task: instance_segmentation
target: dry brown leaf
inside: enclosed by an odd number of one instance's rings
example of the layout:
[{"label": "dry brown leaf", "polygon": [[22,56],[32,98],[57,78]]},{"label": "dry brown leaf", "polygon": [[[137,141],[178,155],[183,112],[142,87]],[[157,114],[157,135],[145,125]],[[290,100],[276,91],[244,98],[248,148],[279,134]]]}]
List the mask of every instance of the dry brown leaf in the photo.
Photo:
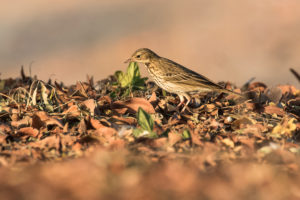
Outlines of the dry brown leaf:
[{"label": "dry brown leaf", "polygon": [[124,122],[129,125],[136,125],[137,123],[137,119],[132,117],[125,117],[113,116],[112,118],[122,122]]},{"label": "dry brown leaf", "polygon": [[123,115],[127,112],[128,108],[114,108],[114,111],[118,113],[119,114]]},{"label": "dry brown leaf", "polygon": [[146,111],[146,112],[151,114],[155,113],[155,111],[151,103],[145,99],[143,98],[139,98],[135,97],[137,98],[133,98],[127,101],[115,101],[112,105],[114,109],[123,108],[128,108],[128,111],[132,113],[136,113],[137,112],[139,107],[140,107]]},{"label": "dry brown leaf", "polygon": [[[11,116],[10,116],[12,121],[18,121],[19,119],[19,113],[18,109],[14,109],[13,107],[13,109],[9,108],[10,109],[6,111],[9,112]],[[5,106],[4,108],[6,108]]]},{"label": "dry brown leaf", "polygon": [[152,104],[156,102],[157,100],[157,96],[155,92],[152,92],[152,94],[148,101]]},{"label": "dry brown leaf", "polygon": [[30,125],[31,119],[29,116],[26,116],[22,119],[17,121],[13,121],[11,122],[11,126],[20,129],[18,128],[26,127]]},{"label": "dry brown leaf", "polygon": [[6,143],[6,140],[7,136],[5,135],[0,134],[0,144],[2,144],[2,145]]},{"label": "dry brown leaf", "polygon": [[103,123],[102,125],[100,121],[93,118],[90,118],[90,123],[94,129],[97,129],[95,130],[100,129],[106,127],[105,125],[104,127]]},{"label": "dry brown leaf", "polygon": [[217,107],[213,104],[205,104],[205,109],[207,112],[211,112],[215,110],[216,108]]},{"label": "dry brown leaf", "polygon": [[260,124],[249,124],[249,126],[248,124],[244,130],[243,128],[243,134],[247,134],[251,136],[258,137],[256,138],[264,139],[264,135],[263,137],[262,132],[264,132],[268,130],[267,127]]},{"label": "dry brown leaf", "polygon": [[169,132],[168,135],[168,143],[171,147],[172,146],[181,140],[182,140],[182,138],[180,134],[172,132]]},{"label": "dry brown leaf", "polygon": [[282,92],[282,94],[291,93],[291,94],[296,95],[299,90],[294,86],[292,85],[279,85],[281,86],[277,86]]},{"label": "dry brown leaf", "polygon": [[251,111],[255,109],[256,108],[255,103],[247,102],[245,104],[247,109]]},{"label": "dry brown leaf", "polygon": [[190,129],[191,140],[192,144],[198,145],[199,146],[203,146],[203,143],[200,139],[198,134],[194,131],[191,131]]},{"label": "dry brown leaf", "polygon": [[112,136],[116,135],[117,131],[113,128],[103,126],[102,128],[99,128],[94,131],[93,134],[99,137],[103,137],[107,138],[107,139],[112,137]]},{"label": "dry brown leaf", "polygon": [[85,124],[85,119],[81,119],[81,120],[78,126],[78,131],[81,135],[82,134],[86,133],[87,129],[86,122]]},{"label": "dry brown leaf", "polygon": [[49,118],[46,112],[42,111],[37,111],[39,112],[35,112],[32,118],[32,127],[37,128],[35,129],[40,129],[41,127],[46,126],[46,122]]},{"label": "dry brown leaf", "polygon": [[17,131],[17,135],[20,136],[28,136],[37,137],[39,133],[40,132],[36,129],[31,127],[23,127],[25,128],[21,128]]},{"label": "dry brown leaf", "polygon": [[111,97],[110,97],[106,95],[107,96],[103,96],[98,99],[99,104],[102,105],[107,104],[111,104],[111,101],[112,103]]},{"label": "dry brown leaf", "polygon": [[12,131],[10,126],[6,124],[1,123],[0,126],[0,133],[5,133],[3,134],[10,133]]},{"label": "dry brown leaf", "polygon": [[48,127],[49,126],[57,126],[61,128],[63,128],[63,126],[59,119],[53,118],[52,117],[50,118],[49,119],[45,121],[45,125]]},{"label": "dry brown leaf", "polygon": [[80,117],[80,111],[77,105],[71,105],[67,110],[62,113],[65,114],[70,118],[76,118]]},{"label": "dry brown leaf", "polygon": [[63,128],[63,133],[67,133],[69,130],[69,124],[70,123],[66,122]]},{"label": "dry brown leaf", "polygon": [[269,106],[264,107],[264,112],[268,114],[276,114],[282,116],[284,116],[286,113],[283,109],[273,105],[269,105]]},{"label": "dry brown leaf", "polygon": [[231,124],[231,128],[234,130],[238,130],[239,129],[244,128],[248,125],[250,125],[255,124],[252,122],[254,121],[247,117],[243,117],[241,118],[236,120]]},{"label": "dry brown leaf", "polygon": [[60,141],[61,145],[65,146],[63,147],[67,146],[70,146],[74,144],[77,139],[77,137],[75,136],[65,135],[61,134],[60,137]]},{"label": "dry brown leaf", "polygon": [[94,99],[89,99],[82,102],[83,107],[84,106],[89,110],[92,116],[94,116],[95,112],[96,112],[97,104],[96,104]]},{"label": "dry brown leaf", "polygon": [[87,92],[87,91],[89,87],[90,86],[86,83],[78,82],[76,84],[76,88],[74,88],[78,91],[79,95],[83,96],[87,98],[88,97]]},{"label": "dry brown leaf", "polygon": [[47,137],[46,137],[34,143],[30,143],[30,146],[33,146],[41,149],[46,148],[54,148],[58,150],[60,147],[60,137],[57,135],[52,135]]}]

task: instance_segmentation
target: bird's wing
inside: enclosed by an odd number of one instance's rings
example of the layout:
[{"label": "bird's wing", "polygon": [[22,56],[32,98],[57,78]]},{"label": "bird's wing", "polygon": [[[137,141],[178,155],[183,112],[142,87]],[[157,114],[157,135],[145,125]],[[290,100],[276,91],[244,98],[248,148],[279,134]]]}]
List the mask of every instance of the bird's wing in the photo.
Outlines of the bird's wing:
[{"label": "bird's wing", "polygon": [[205,88],[215,90],[221,90],[225,89],[221,86],[215,83],[204,76],[184,67],[184,66],[178,64],[170,60],[163,58],[159,60],[162,67],[163,65],[164,72],[164,76],[166,81],[170,82],[179,83],[177,84],[185,85],[193,90],[194,87],[195,89],[199,88]]}]

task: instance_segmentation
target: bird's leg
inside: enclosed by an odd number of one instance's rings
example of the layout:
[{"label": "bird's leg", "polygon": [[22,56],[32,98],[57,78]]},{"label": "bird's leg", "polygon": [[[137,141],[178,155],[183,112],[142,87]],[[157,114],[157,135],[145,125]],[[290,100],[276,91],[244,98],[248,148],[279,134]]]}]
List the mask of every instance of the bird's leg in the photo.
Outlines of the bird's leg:
[{"label": "bird's leg", "polygon": [[191,97],[189,95],[185,94],[184,96],[187,100],[187,101],[182,110],[181,111],[181,112],[185,112],[184,111],[187,107],[191,100]]},{"label": "bird's leg", "polygon": [[180,95],[178,94],[180,101],[180,102],[177,106],[178,109],[183,103],[184,105],[184,100],[185,100],[183,95]]}]

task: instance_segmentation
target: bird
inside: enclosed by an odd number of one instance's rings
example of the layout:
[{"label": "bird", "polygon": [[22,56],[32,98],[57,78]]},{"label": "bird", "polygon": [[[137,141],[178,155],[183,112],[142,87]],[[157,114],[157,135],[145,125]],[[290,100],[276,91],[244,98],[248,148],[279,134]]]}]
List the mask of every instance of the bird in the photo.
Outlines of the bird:
[{"label": "bird", "polygon": [[233,94],[240,97],[243,97],[243,95],[226,89],[204,76],[181,65],[169,59],[160,56],[151,50],[147,48],[140,48],[135,51],[130,58],[125,61],[125,63],[134,62],[141,63],[145,65],[149,73],[157,85],[164,90],[170,93],[176,94],[179,96],[180,102],[177,106],[178,109],[182,105],[184,105],[183,109],[180,111],[183,112],[191,101],[191,95],[199,93],[216,91],[222,93]]}]

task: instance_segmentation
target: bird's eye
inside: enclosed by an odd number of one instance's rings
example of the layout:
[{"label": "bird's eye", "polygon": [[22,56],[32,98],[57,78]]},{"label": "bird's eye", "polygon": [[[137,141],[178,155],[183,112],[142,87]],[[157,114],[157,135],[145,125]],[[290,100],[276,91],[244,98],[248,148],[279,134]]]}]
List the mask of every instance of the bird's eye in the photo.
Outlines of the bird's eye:
[{"label": "bird's eye", "polygon": [[136,58],[140,58],[140,55],[137,55]]}]

